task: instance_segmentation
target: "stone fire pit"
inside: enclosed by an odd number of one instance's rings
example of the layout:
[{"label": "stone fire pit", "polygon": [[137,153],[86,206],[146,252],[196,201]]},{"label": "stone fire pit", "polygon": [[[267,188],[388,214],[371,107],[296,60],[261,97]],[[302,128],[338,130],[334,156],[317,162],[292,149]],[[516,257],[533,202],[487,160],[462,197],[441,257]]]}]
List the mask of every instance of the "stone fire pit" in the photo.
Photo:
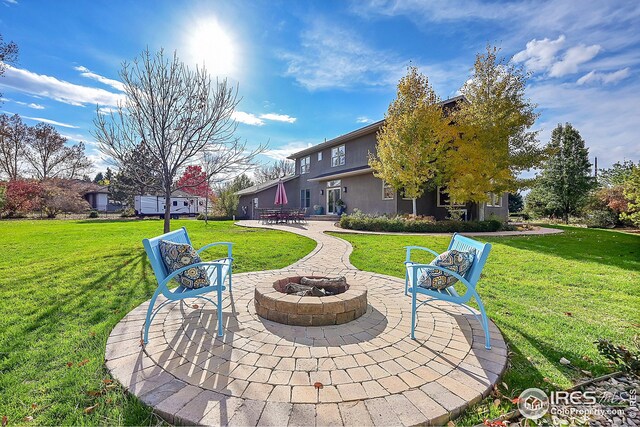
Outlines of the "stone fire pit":
[{"label": "stone fire pit", "polygon": [[323,326],[347,323],[363,315],[367,309],[367,290],[365,285],[356,281],[350,281],[346,286],[346,291],[335,295],[315,296],[301,296],[284,293],[288,284],[300,284],[303,277],[314,280],[325,278],[316,276],[294,276],[281,279],[271,283],[260,284],[256,286],[254,300],[256,312],[260,317],[283,324],[301,326]]}]

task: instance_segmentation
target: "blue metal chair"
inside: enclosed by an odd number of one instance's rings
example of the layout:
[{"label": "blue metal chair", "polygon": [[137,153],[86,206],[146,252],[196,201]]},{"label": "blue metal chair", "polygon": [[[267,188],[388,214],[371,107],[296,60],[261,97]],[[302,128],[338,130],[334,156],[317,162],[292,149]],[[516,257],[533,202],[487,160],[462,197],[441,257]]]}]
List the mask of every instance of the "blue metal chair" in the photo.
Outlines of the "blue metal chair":
[{"label": "blue metal chair", "polygon": [[[415,339],[416,312],[419,307],[433,300],[443,300],[458,304],[468,309],[480,322],[485,334],[485,347],[490,350],[490,336],[488,320],[484,306],[476,290],[476,286],[491,249],[491,244],[479,242],[455,233],[449,245],[448,250],[468,251],[472,248],[476,250],[475,259],[471,267],[464,277],[450,270],[443,267],[425,264],[421,264],[411,261],[411,250],[418,250],[427,251],[438,257],[438,253],[428,248],[417,246],[405,246],[406,252],[405,296],[411,291],[412,301],[411,339]],[[431,290],[417,286],[419,275],[427,269],[441,270],[453,276],[466,287],[466,292],[460,296],[452,286],[441,290]],[[475,298],[480,312],[480,316],[470,307],[466,303]],[[427,299],[418,302],[417,295],[425,295]]]},{"label": "blue metal chair", "polygon": [[[162,259],[159,246],[160,241],[164,240],[179,243],[184,243],[192,245],[186,230],[183,226],[182,228],[150,239],[144,239],[143,244],[157,280],[158,286],[150,302],[146,317],[143,342],[148,344],[148,331],[151,323],[160,309],[171,302],[191,298],[201,298],[210,302],[216,307],[218,316],[218,336],[223,336],[222,309],[222,293],[225,289],[224,282],[228,277],[229,290],[231,290],[232,282],[232,242],[217,242],[206,245],[195,252],[199,254],[210,247],[222,245],[227,245],[227,257],[213,261],[196,263],[177,270],[169,274]],[[202,266],[208,270],[210,285],[196,289],[189,289],[181,285],[170,291],[168,284],[180,273],[194,266]],[[161,294],[168,298],[154,310],[153,308],[157,298]],[[202,295],[211,292],[217,292],[217,298],[216,302]]]}]

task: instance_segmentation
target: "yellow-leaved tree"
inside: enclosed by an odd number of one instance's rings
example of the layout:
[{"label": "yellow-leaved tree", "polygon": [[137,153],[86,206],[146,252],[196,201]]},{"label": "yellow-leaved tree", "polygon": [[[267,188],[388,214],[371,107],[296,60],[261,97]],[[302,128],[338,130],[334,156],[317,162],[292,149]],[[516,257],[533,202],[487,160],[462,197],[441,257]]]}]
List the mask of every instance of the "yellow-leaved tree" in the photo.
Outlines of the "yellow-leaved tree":
[{"label": "yellow-leaved tree", "polygon": [[[539,146],[537,139],[537,132],[530,130],[538,116],[535,110],[535,104],[525,97],[525,89],[528,76],[522,69],[498,56],[499,48],[487,46],[486,53],[476,55],[472,78],[462,87],[461,92],[466,99],[452,115],[460,136],[455,142],[455,149],[450,151],[446,157],[447,190],[451,199],[456,202],[474,202],[482,204],[489,200],[488,193],[501,194],[507,191],[515,191],[519,185],[517,180],[519,172],[538,166],[543,158],[543,151]],[[481,218],[485,209],[480,208]]]},{"label": "yellow-leaved tree", "polygon": [[438,98],[425,75],[421,74],[416,67],[410,66],[406,75],[399,81],[396,99],[391,103],[385,116],[385,122],[377,134],[376,154],[369,153],[369,165],[373,168],[375,176],[382,179],[398,191],[403,191],[405,196],[413,200],[413,214],[416,214],[416,199],[422,196],[426,189],[435,188],[446,163],[442,161],[448,149],[454,142],[456,131],[443,111]]}]

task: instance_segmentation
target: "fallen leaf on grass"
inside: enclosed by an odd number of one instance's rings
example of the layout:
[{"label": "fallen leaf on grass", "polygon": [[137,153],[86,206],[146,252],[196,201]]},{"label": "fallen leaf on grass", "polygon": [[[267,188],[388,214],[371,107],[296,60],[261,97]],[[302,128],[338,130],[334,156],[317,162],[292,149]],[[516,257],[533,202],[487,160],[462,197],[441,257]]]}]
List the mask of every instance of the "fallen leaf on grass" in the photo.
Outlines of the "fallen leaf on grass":
[{"label": "fallen leaf on grass", "polygon": [[586,355],[582,357],[582,360],[586,361],[590,363],[593,363],[593,360],[588,356]]},{"label": "fallen leaf on grass", "polygon": [[110,379],[104,379],[103,382],[105,384],[110,384],[114,381]]},{"label": "fallen leaf on grass", "polygon": [[107,398],[109,399],[106,399],[106,404],[111,404],[113,402],[111,398]]},{"label": "fallen leaf on grass", "polygon": [[89,359],[84,359],[83,361],[78,363],[78,366],[83,366],[89,363]]},{"label": "fallen leaf on grass", "polygon": [[315,381],[314,386],[317,389],[321,389],[323,388],[323,384],[320,382],[316,382]]},{"label": "fallen leaf on grass", "polygon": [[109,384],[111,385],[107,385],[105,388],[108,390],[114,389],[117,386],[114,384]]},{"label": "fallen leaf on grass", "polygon": [[103,393],[103,391],[98,391],[92,390],[87,392],[88,395],[94,397],[101,396]]},{"label": "fallen leaf on grass", "polygon": [[95,410],[98,405],[98,404],[88,407],[86,407],[83,412],[85,413],[83,414],[89,414],[93,412]]},{"label": "fallen leaf on grass", "polygon": [[92,332],[94,331],[90,332],[89,336],[91,337],[95,337],[96,336],[96,332]]},{"label": "fallen leaf on grass", "polygon": [[23,421],[28,422],[29,422],[33,421],[33,417],[31,416],[26,416],[23,420]]},{"label": "fallen leaf on grass", "polygon": [[493,406],[496,407],[498,407],[500,405],[501,401],[500,399],[495,399],[493,402]]},{"label": "fallen leaf on grass", "polygon": [[518,397],[514,397],[516,398],[511,399],[511,403],[516,404],[518,404],[520,400],[520,398]]},{"label": "fallen leaf on grass", "polygon": [[67,362],[67,367],[72,367],[73,366],[73,362]]},{"label": "fallen leaf on grass", "polygon": [[37,404],[33,403],[31,405],[31,409],[34,410],[37,408]]},{"label": "fallen leaf on grass", "polygon": [[1,422],[1,426],[3,427],[7,426],[8,422],[8,420],[7,416],[3,416]]},{"label": "fallen leaf on grass", "polygon": [[571,317],[573,316],[571,312],[564,312],[564,313],[566,316]]},{"label": "fallen leaf on grass", "polygon": [[591,377],[594,375],[589,371],[585,370],[581,370],[581,372],[585,375],[589,377]]}]

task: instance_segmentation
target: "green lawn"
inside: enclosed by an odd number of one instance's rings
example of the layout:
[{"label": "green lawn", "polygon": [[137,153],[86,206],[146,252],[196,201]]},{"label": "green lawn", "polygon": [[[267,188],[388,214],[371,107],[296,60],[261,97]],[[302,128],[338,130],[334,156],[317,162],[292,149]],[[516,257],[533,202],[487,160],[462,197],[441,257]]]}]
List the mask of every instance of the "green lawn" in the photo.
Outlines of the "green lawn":
[{"label": "green lawn", "polygon": [[[626,345],[630,344],[633,336],[639,333],[640,319],[640,236],[601,230],[561,227],[566,231],[559,235],[479,238],[492,243],[493,247],[478,288],[490,317],[502,331],[509,344],[511,365],[504,377],[508,390],[501,386],[501,391],[509,396],[516,396],[527,387],[552,388],[566,388],[582,376],[581,369],[600,375],[609,371],[606,363],[598,354],[592,342],[601,337]],[[397,236],[336,233],[336,235],[352,243],[355,248],[350,261],[360,269],[403,277],[404,246],[411,245],[427,246],[439,252],[445,251],[450,237]],[[462,420],[465,425],[505,411],[508,405],[493,408],[491,399],[468,412]],[[576,368],[567,368],[559,363],[561,356],[569,359]]]},{"label": "green lawn", "polygon": [[[6,415],[10,424],[71,425],[149,425],[159,422],[144,405],[124,393],[117,385],[103,382],[108,378],[104,365],[105,344],[111,330],[129,311],[150,297],[155,289],[155,281],[140,240],[162,233],[162,221],[99,221],[0,221],[0,377],[0,419]],[[284,232],[236,227],[230,222],[214,222],[205,228],[203,221],[172,221],[172,228],[186,226],[196,247],[215,241],[234,241],[235,272],[279,268],[291,264],[311,251],[316,245],[312,240]],[[212,250],[206,253],[212,257],[219,256]]]}]

